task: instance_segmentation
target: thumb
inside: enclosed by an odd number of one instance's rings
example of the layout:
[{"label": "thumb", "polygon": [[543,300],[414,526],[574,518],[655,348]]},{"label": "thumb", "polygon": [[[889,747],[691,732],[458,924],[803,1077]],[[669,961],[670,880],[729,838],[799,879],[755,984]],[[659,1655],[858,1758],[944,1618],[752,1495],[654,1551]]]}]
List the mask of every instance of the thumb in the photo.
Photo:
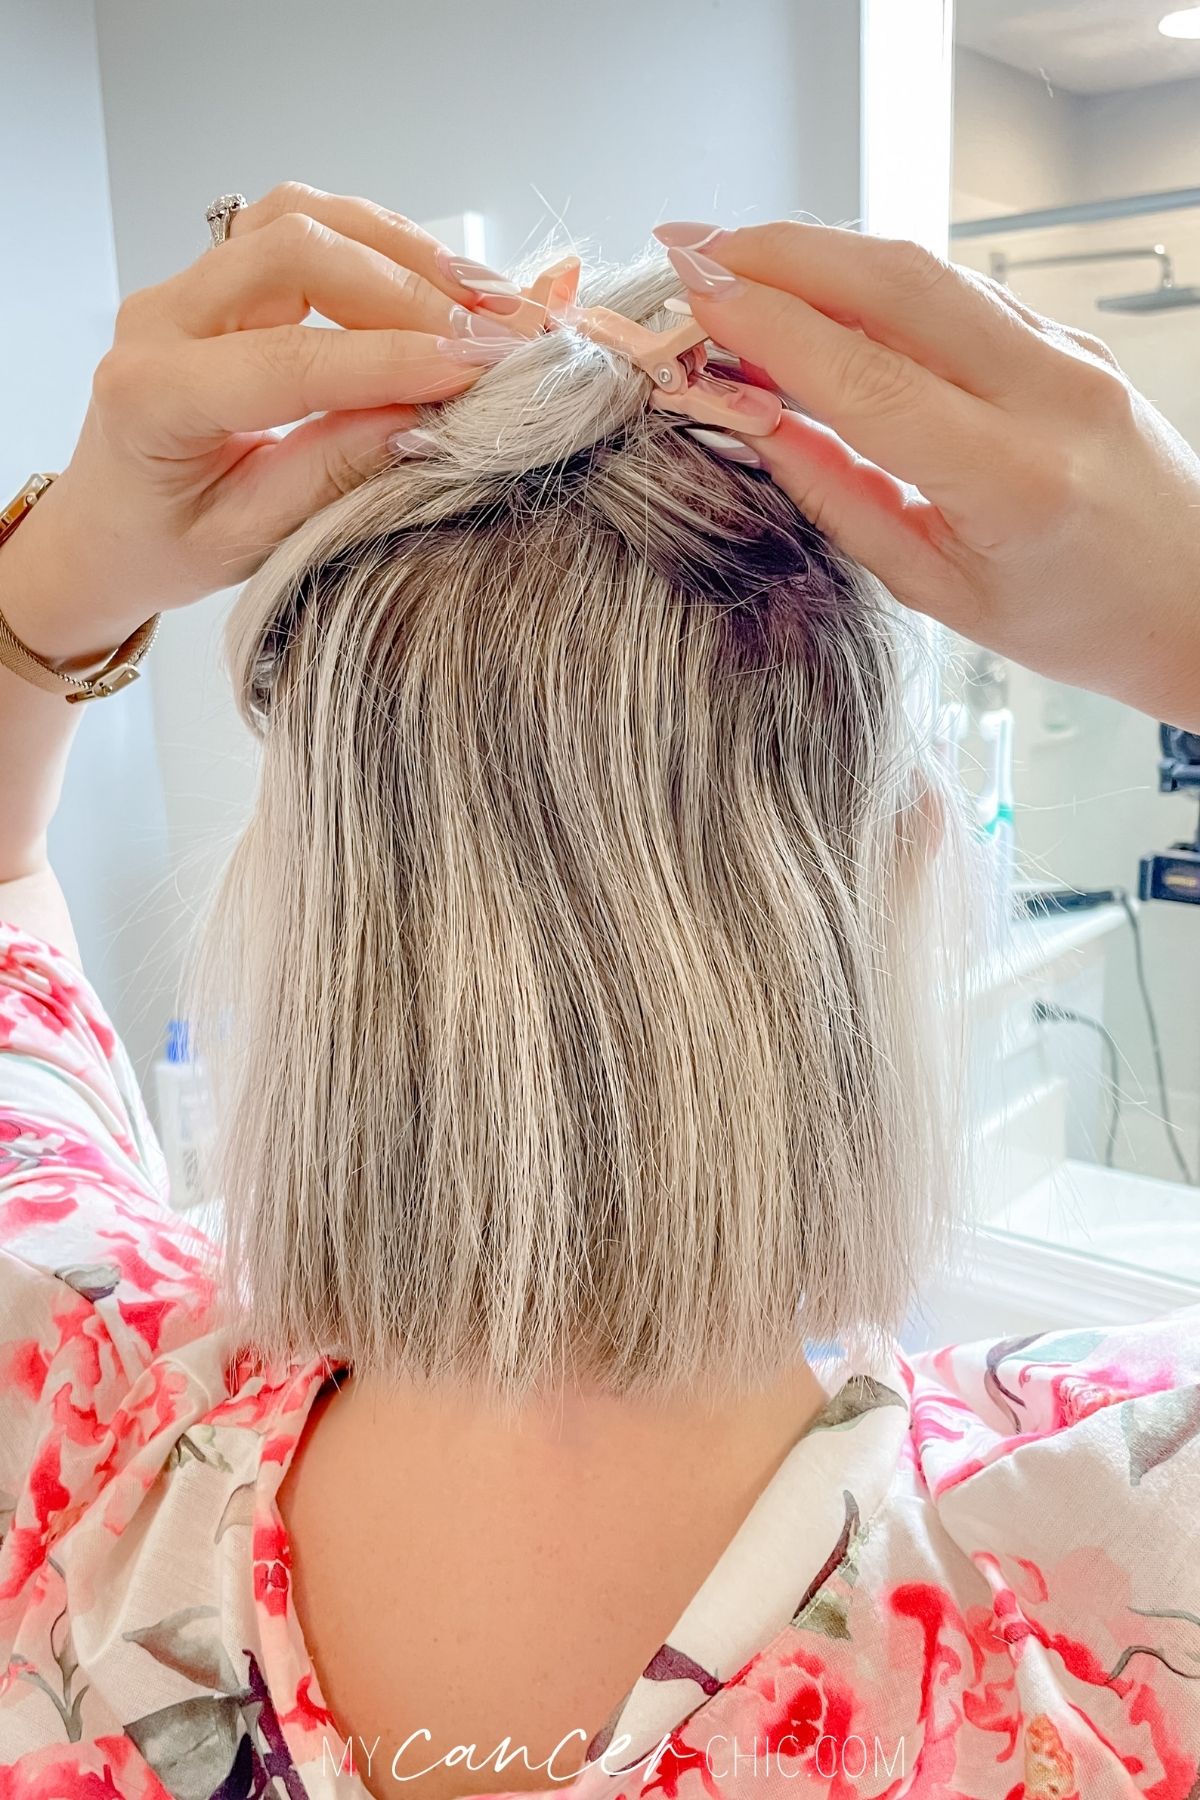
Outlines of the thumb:
[{"label": "thumb", "polygon": [[256,452],[256,467],[251,504],[259,518],[281,538],[330,502],[348,493],[394,459],[387,442],[393,434],[414,427],[419,415],[413,406],[395,405],[365,410],[328,413],[305,421],[273,444]]},{"label": "thumb", "polygon": [[939,546],[949,532],[937,509],[882,469],[858,456],[835,432],[804,415],[788,410],[772,434],[747,440],[775,481],[805,516],[840,550],[863,565],[906,605],[939,618],[957,583]]}]

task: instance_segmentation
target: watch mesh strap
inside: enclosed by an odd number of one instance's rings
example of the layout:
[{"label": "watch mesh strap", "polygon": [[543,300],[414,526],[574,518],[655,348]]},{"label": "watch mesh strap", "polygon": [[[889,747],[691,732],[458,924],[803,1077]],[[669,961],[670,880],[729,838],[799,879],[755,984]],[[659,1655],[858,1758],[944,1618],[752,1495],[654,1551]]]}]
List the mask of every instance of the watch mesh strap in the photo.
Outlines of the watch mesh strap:
[{"label": "watch mesh strap", "polygon": [[160,615],[156,614],[141,625],[109,656],[98,670],[88,675],[57,670],[38,657],[14,634],[0,614],[0,663],[42,690],[61,695],[70,702],[106,697],[131,683],[141,674],[138,665],[148,650],[158,630]]},{"label": "watch mesh strap", "polygon": [[[157,613],[133,631],[116,650],[91,670],[69,672],[57,669],[34,653],[14,632],[0,613],[0,664],[42,690],[63,696],[69,703],[108,696],[138,678],[139,666],[157,632],[160,617]],[[32,475],[10,504],[0,514],[0,546],[10,537],[55,479],[53,474]]]}]

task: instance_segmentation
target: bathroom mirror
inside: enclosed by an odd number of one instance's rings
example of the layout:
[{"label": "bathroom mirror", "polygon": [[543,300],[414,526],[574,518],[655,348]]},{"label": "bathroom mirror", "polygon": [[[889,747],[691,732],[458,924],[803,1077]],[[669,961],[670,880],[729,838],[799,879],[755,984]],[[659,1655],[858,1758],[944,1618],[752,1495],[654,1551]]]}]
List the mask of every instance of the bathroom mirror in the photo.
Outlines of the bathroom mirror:
[{"label": "bathroom mirror", "polygon": [[[1200,802],[1200,742],[1162,741],[1158,724],[1119,704],[1047,680],[962,644],[947,673],[948,695],[961,709],[963,763],[978,792],[981,829],[992,837],[997,880],[1095,895],[1095,902],[1014,924],[1009,971],[996,1001],[1007,1028],[988,1086],[991,1188],[981,1203],[991,1216],[1061,1246],[1176,1275],[1200,1276],[1200,922],[1200,907],[1169,856],[1174,845],[1195,843]],[[1192,444],[1200,443],[1200,7],[1172,11],[1168,0],[957,0],[950,256],[1005,283],[1030,309],[1102,338],[1141,389]],[[1160,896],[1139,901],[1139,881]]]}]

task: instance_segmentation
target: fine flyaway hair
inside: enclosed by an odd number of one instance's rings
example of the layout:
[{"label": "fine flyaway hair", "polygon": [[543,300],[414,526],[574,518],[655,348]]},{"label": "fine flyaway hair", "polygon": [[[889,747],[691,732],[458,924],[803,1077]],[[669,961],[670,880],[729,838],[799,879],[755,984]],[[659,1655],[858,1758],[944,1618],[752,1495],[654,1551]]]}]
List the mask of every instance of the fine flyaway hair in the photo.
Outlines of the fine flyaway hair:
[{"label": "fine flyaway hair", "polygon": [[[262,744],[255,808],[215,898],[192,983],[221,1131],[212,1184],[225,1200],[227,1307],[248,1341],[273,1358],[326,1352],[382,1378],[468,1382],[509,1399],[563,1379],[631,1395],[699,1385],[727,1392],[766,1378],[807,1344],[858,1340],[896,1326],[956,1199],[958,1136],[946,1106],[961,985],[946,969],[942,920],[960,856],[961,827],[919,701],[922,635],[869,576],[839,555],[764,472],[721,461],[648,401],[649,381],[624,358],[563,327],[522,344],[457,399],[424,412],[433,453],[394,463],[309,521],[250,580],[231,615],[225,648],[241,713]],[[661,328],[679,284],[663,261],[585,272],[582,298]]]}]

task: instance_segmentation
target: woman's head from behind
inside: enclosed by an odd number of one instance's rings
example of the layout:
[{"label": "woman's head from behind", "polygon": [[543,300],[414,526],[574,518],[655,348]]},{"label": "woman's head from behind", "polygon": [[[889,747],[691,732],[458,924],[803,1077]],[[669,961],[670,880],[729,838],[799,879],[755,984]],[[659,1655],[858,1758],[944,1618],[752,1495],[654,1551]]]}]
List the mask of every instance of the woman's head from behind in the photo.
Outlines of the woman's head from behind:
[{"label": "woman's head from behind", "polygon": [[[310,522],[257,575],[235,609],[227,645],[243,713],[263,740],[257,808],[224,878],[198,974],[207,1010],[228,1006],[229,1032],[216,1057],[230,1269],[245,1330],[271,1354],[333,1350],[367,1373],[471,1379],[511,1395],[564,1375],[619,1392],[753,1381],[815,1339],[895,1323],[948,1185],[936,1070],[922,1016],[937,1003],[926,958],[933,770],[906,718],[896,613],[872,582],[842,561],[764,474],[719,461],[647,401],[647,380],[624,359],[563,328],[522,346],[428,420],[434,453],[395,465]],[[593,279],[582,297],[655,324],[675,278],[651,264]]]}]

